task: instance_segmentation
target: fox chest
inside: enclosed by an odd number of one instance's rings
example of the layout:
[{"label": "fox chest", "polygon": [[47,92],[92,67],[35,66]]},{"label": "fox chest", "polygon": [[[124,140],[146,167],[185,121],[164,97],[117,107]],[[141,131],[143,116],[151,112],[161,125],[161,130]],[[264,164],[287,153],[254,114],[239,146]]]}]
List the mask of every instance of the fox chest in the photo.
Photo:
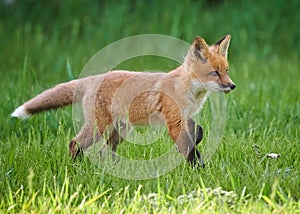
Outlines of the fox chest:
[{"label": "fox chest", "polygon": [[187,102],[187,104],[184,109],[183,112],[186,117],[190,117],[198,113],[203,106],[207,98],[208,93],[205,91],[193,92],[195,91],[190,91],[188,94],[186,104]]}]

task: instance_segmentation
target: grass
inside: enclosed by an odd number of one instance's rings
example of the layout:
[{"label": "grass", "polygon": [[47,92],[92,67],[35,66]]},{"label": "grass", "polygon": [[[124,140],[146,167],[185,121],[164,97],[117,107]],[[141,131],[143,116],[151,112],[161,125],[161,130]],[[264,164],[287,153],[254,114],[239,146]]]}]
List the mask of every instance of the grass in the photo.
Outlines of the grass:
[{"label": "grass", "polygon": [[[170,4],[146,1],[146,9],[140,1],[128,3],[85,1],[72,2],[67,0],[62,3],[21,3],[17,1],[14,5],[6,6],[1,2],[0,29],[1,36],[0,69],[1,78],[0,93],[1,100],[0,119],[0,211],[4,213],[36,213],[53,212],[69,213],[84,212],[91,213],[120,212],[173,213],[187,212],[222,213],[300,213],[300,208],[300,171],[299,164],[300,144],[299,129],[300,119],[299,52],[300,44],[297,36],[299,32],[296,20],[300,19],[298,11],[299,1],[275,1],[271,8],[268,1],[233,2],[200,3],[196,1],[182,1]],[[68,154],[67,144],[75,134],[73,128],[71,107],[38,115],[28,120],[21,121],[10,118],[9,114],[18,106],[38,93],[60,82],[68,81],[79,75],[86,62],[99,50],[114,41],[128,36],[143,33],[157,33],[171,35],[190,42],[199,33],[211,43],[227,33],[232,34],[232,42],[229,52],[231,78],[237,83],[237,89],[226,96],[227,104],[227,119],[226,126],[220,145],[205,169],[195,169],[183,163],[165,175],[147,180],[128,180],[117,177],[103,171],[96,166],[85,156],[82,161],[73,162]],[[125,143],[120,146],[119,152],[130,157],[147,158],[155,157],[163,149],[167,149],[173,145],[165,133],[160,141],[150,146],[141,146]],[[127,68],[140,69],[146,68],[167,70],[174,66],[174,62],[145,58],[119,65]],[[206,137],[209,132],[211,114],[208,102],[200,115],[200,120],[205,130]],[[266,158],[267,154],[273,152],[282,155],[277,159]]]}]

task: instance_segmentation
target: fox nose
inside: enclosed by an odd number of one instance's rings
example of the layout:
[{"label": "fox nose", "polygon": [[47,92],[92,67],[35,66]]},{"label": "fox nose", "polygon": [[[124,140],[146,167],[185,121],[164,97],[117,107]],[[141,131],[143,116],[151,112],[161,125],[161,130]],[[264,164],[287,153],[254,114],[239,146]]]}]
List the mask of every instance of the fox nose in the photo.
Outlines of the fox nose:
[{"label": "fox nose", "polygon": [[233,90],[237,87],[236,86],[235,84],[231,84],[230,82],[229,86],[231,90]]}]

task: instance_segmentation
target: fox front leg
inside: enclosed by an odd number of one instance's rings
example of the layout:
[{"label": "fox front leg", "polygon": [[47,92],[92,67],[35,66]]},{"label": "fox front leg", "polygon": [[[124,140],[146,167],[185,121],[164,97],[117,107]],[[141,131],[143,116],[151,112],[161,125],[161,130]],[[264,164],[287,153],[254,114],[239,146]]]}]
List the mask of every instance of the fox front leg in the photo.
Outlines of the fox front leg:
[{"label": "fox front leg", "polygon": [[197,150],[196,145],[202,140],[203,136],[203,132],[202,127],[198,125],[196,126],[195,127],[195,122],[191,119],[186,120],[188,121],[182,121],[179,117],[177,118],[175,117],[171,119],[170,118],[166,120],[167,124],[169,133],[172,139],[173,139],[177,146],[179,151],[182,153],[189,163],[199,166],[204,167],[204,164],[199,151]]},{"label": "fox front leg", "polygon": [[190,118],[189,118],[187,122],[187,124],[188,130],[192,139],[195,143],[194,150],[191,151],[188,157],[188,160],[194,165],[198,165],[202,167],[205,167],[205,165],[201,157],[201,155],[199,151],[196,147],[201,141],[203,138],[203,128],[199,125],[195,123],[195,121]]}]

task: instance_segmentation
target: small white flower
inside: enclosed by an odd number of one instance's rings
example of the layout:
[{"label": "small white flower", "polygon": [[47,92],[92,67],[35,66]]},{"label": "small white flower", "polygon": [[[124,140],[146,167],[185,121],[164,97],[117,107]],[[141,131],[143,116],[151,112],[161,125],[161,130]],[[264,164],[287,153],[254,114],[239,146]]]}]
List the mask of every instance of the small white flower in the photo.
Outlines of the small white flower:
[{"label": "small white flower", "polygon": [[276,159],[280,157],[280,154],[272,153],[270,153],[266,155],[266,157],[274,159]]}]

